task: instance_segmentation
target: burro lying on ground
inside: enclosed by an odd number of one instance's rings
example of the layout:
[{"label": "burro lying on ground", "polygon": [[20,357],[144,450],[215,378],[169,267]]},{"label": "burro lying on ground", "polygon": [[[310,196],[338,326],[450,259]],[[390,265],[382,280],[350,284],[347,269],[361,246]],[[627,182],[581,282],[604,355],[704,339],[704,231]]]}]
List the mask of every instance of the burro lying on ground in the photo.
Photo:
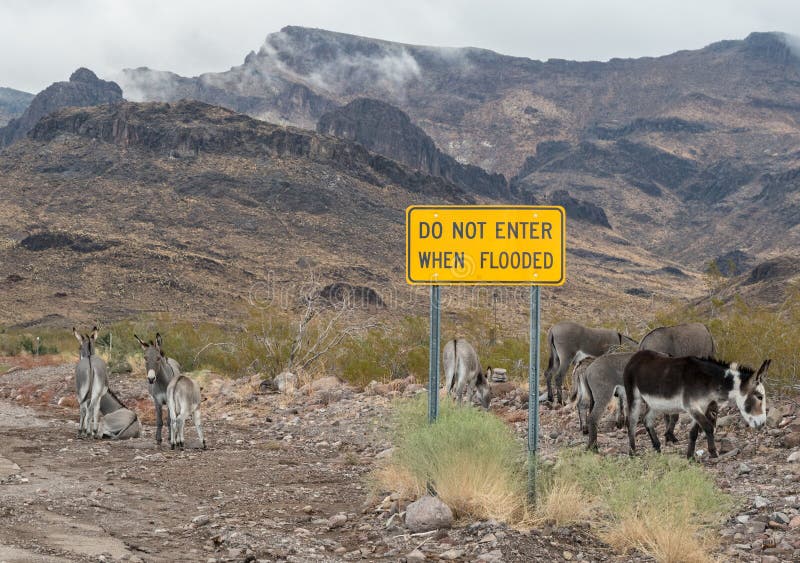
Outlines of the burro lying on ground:
[{"label": "burro lying on ground", "polygon": [[545,375],[547,386],[547,400],[552,402],[554,398],[553,386],[555,386],[557,400],[559,404],[563,404],[562,387],[564,377],[571,363],[587,356],[599,357],[606,353],[613,347],[626,345],[637,346],[637,342],[613,329],[591,328],[572,322],[561,322],[554,325],[548,330],[547,341],[550,348],[550,357]]},{"label": "burro lying on ground", "polygon": [[80,358],[76,370],[76,393],[80,411],[79,437],[90,436],[101,438],[99,430],[99,421],[101,400],[106,393],[108,385],[107,380],[107,368],[103,359],[94,354],[94,344],[98,335],[98,328],[94,327],[91,335],[80,335],[73,326],[73,333],[80,344]]},{"label": "burro lying on ground", "polygon": [[141,424],[135,412],[125,407],[121,400],[109,388],[101,400],[100,410],[102,415],[99,432],[102,438],[121,439],[136,438],[140,436]]},{"label": "burro lying on ground", "polygon": [[486,373],[483,372],[477,353],[470,343],[461,337],[448,341],[445,345],[443,351],[443,361],[445,377],[445,388],[448,394],[461,404],[465,396],[469,405],[476,398],[485,409],[489,408],[491,397],[491,391],[488,383],[491,379],[492,373],[492,368],[488,367]]},{"label": "burro lying on ground", "polygon": [[[674,357],[694,356],[701,358],[710,358],[715,356],[715,345],[712,335],[706,326],[698,322],[675,325],[655,328],[643,337],[639,345],[639,350],[651,350]],[[678,421],[678,415],[665,415],[665,441],[675,443],[679,442],[673,431]],[[716,409],[712,414],[714,424],[716,420]]]},{"label": "burro lying on ground", "polygon": [[687,458],[694,458],[696,441],[700,430],[705,431],[710,457],[718,457],[714,437],[714,416],[717,404],[726,401],[736,404],[743,417],[752,428],[762,427],[766,421],[766,401],[763,381],[772,360],[766,359],[757,371],[747,367],[708,358],[686,357],[673,358],[657,352],[647,350],[636,352],[631,358],[624,370],[624,380],[628,417],[628,435],[631,455],[636,454],[635,431],[640,414],[645,413],[645,425],[655,450],[659,452],[661,446],[654,428],[654,420],[658,413],[678,414],[686,411],[693,420],[687,452]]},{"label": "burro lying on ground", "polygon": [[[162,350],[163,341],[161,335],[157,332],[155,342],[144,343],[135,333],[134,336],[143,348],[147,374],[148,390],[154,402],[156,425],[156,443],[160,444],[162,440],[163,416],[162,409],[167,403],[167,388],[170,382],[176,374],[180,374],[180,366],[174,359],[166,357]],[[170,424],[169,417],[166,424]]]},{"label": "burro lying on ground", "polygon": [[184,435],[185,421],[188,417],[192,416],[197,433],[203,449],[207,449],[201,423],[201,415],[199,407],[201,400],[199,384],[187,376],[177,373],[167,386],[167,403],[170,420],[170,445],[172,450],[177,446],[183,449],[185,444]]}]

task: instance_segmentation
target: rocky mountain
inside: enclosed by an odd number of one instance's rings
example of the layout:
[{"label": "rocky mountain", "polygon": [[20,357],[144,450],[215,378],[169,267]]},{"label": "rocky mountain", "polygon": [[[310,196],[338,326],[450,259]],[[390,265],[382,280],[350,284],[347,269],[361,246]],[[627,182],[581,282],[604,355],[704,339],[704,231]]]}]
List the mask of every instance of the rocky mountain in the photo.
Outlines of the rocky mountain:
[{"label": "rocky mountain", "polygon": [[4,126],[12,119],[18,117],[23,113],[30,103],[34,96],[26,92],[4,87],[0,87],[0,127]]},{"label": "rocky mountain", "polygon": [[122,101],[122,91],[116,83],[100,80],[90,69],[80,68],[72,74],[67,82],[57,82],[51,85],[31,99],[29,103],[20,116],[12,120],[4,127],[0,128],[0,146],[8,145],[24,137],[41,118],[61,108],[74,106],[81,107]]},{"label": "rocky mountain", "polygon": [[[607,62],[537,61],[471,48],[456,49],[414,46],[308,28],[288,27],[269,35],[261,48],[229,71],[186,78],[147,69],[126,70],[121,82],[126,94],[137,99],[157,100],[191,96],[258,117],[311,128],[325,116],[319,127],[361,139],[407,163],[429,166],[432,143],[459,162],[512,178],[512,197],[546,202],[566,191],[573,200],[595,205],[604,214],[580,212],[651,252],[700,272],[714,258],[740,248],[757,262],[800,244],[797,172],[800,166],[800,60],[784,34],[754,32],[744,39],[720,41],[702,49],[639,59],[613,59]],[[386,110],[370,115],[364,96],[398,107],[426,136],[402,126],[403,135],[385,131],[382,138],[373,138],[382,113],[401,123],[401,117]]]},{"label": "rocky mountain", "polygon": [[357,98],[346,105],[321,115],[316,127],[317,132],[355,141],[372,151],[385,155],[414,169],[430,175],[442,177],[469,191],[497,198],[507,198],[511,195],[507,181],[502,174],[491,174],[474,165],[465,165],[439,150],[432,139],[420,128],[412,123],[409,117],[401,110],[385,102],[368,98]]},{"label": "rocky mountain", "polygon": [[[389,314],[409,314],[425,304],[428,292],[404,284],[404,209],[411,204],[444,204],[500,201],[472,195],[443,178],[422,173],[369,150],[355,142],[300,129],[270,124],[202,102],[185,101],[174,103],[119,103],[83,108],[64,108],[40,120],[27,137],[0,151],[0,245],[0,323],[9,324],[124,318],[150,311],[170,311],[183,318],[228,319],[252,306],[292,303],[291,297],[317,279],[319,294],[338,299],[342,291],[365,297],[370,307],[385,307]],[[644,251],[607,228],[587,223],[572,232],[567,264],[571,275],[567,287],[549,290],[549,311],[598,311],[609,302],[618,303],[618,315],[635,314],[656,304],[649,296],[672,295],[678,284],[697,295],[703,280],[691,275],[679,278],[662,272],[673,265]],[[527,293],[522,291],[519,304],[511,291],[502,305],[508,318],[524,315]],[[447,294],[453,297],[470,290],[450,287]],[[582,295],[594,295],[599,301],[578,299]]]}]

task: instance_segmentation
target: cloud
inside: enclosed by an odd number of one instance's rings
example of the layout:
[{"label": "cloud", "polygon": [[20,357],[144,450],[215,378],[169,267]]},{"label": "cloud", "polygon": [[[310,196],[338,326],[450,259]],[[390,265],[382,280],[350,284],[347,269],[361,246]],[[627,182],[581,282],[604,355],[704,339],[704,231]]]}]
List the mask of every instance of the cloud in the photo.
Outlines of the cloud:
[{"label": "cloud", "polygon": [[[793,0],[765,0],[758,2],[739,0],[655,0],[647,3],[640,0],[572,0],[565,2],[525,2],[517,0],[410,0],[392,3],[358,0],[331,2],[327,0],[234,0],[221,9],[218,2],[195,0],[116,0],[74,0],[68,3],[51,0],[30,0],[23,2],[0,2],[0,85],[36,92],[84,65],[106,79],[123,69],[147,66],[189,76],[222,71],[241,63],[244,55],[262,42],[267,34],[290,24],[315,27],[412,44],[458,47],[472,46],[535,59],[558,58],[584,60],[663,55],[680,49],[698,48],[717,40],[743,38],[753,31],[781,31],[800,36],[800,3]],[[413,80],[415,71],[409,58],[400,53],[377,61],[376,75],[382,80]],[[327,80],[323,71],[317,79]]]}]

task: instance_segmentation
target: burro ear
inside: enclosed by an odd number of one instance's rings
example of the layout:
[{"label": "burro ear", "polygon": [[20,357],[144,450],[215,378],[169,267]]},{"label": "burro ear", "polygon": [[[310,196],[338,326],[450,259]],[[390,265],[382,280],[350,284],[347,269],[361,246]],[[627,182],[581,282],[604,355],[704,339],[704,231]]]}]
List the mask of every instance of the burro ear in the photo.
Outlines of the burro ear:
[{"label": "burro ear", "polygon": [[93,341],[97,339],[99,333],[99,329],[95,326],[94,325],[92,332],[90,336]]},{"label": "burro ear", "polygon": [[83,342],[83,338],[77,331],[75,327],[73,327],[72,330],[73,334],[78,341],[78,342],[82,344]]},{"label": "burro ear", "polygon": [[148,348],[148,344],[147,344],[140,339],[135,333],[134,336],[144,350]]},{"label": "burro ear", "polygon": [[156,335],[156,348],[160,351],[163,345],[163,340],[159,332]]},{"label": "burro ear", "polygon": [[765,359],[762,363],[755,375],[755,383],[759,383],[763,381],[766,375],[768,370],[771,363],[771,359]]}]

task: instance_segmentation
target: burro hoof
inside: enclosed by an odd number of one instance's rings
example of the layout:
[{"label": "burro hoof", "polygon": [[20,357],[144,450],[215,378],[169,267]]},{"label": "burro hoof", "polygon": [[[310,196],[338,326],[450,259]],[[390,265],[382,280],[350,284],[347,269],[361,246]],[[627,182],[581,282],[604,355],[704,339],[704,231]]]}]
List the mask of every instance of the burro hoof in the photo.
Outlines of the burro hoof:
[{"label": "burro hoof", "polygon": [[205,440],[202,443],[202,449],[205,450],[207,449],[207,446]]},{"label": "burro hoof", "polygon": [[170,447],[171,450],[174,450],[175,448],[175,444],[171,444]]}]

